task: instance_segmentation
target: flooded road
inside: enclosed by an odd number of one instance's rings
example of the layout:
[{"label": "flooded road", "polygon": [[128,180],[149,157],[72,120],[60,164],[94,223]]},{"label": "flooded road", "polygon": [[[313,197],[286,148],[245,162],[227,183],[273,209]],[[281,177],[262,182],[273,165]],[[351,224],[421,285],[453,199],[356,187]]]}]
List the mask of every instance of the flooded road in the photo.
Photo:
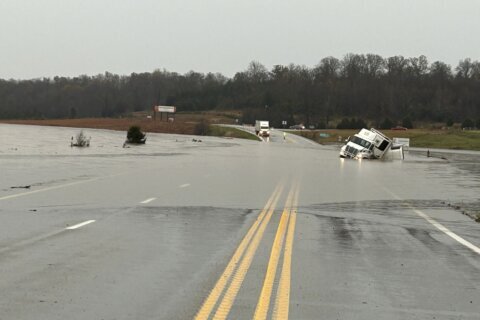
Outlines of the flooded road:
[{"label": "flooded road", "polygon": [[70,148],[70,139],[81,130],[70,128],[0,125],[0,319],[221,319],[284,318],[303,319],[480,319],[480,225],[461,211],[478,212],[480,188],[480,155],[474,152],[465,154],[432,152],[433,157],[427,158],[422,150],[408,153],[405,161],[357,161],[340,159],[336,148],[316,145],[290,134],[284,140],[282,132],[274,132],[269,143],[244,140],[159,134],[148,134],[146,145],[122,148],[126,133],[104,130],[84,129],[91,138],[91,148]]}]

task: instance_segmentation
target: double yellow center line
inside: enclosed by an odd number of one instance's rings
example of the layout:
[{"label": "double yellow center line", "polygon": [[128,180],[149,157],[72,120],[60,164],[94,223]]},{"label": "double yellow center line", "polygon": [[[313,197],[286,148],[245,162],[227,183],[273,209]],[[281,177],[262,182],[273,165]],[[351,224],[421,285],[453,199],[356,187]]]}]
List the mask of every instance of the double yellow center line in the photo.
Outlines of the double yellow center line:
[{"label": "double yellow center line", "polygon": [[275,237],[271,251],[270,257],[264,282],[255,312],[254,317],[255,320],[266,319],[268,314],[273,287],[274,282],[282,250],[284,248],[283,262],[273,313],[272,319],[288,319],[290,287],[291,259],[293,244],[294,232],[296,221],[296,208],[298,201],[299,190],[297,184],[291,189],[287,198],[286,202]]},{"label": "double yellow center line", "polygon": [[[219,320],[227,318],[260,243],[282,193],[284,188],[283,184],[278,184],[264,208],[239,245],[227,266],[195,317],[196,320],[209,319],[212,314],[214,320]],[[272,315],[273,319],[288,319],[290,287],[290,278],[291,258],[296,218],[296,209],[299,191],[296,183],[289,192],[272,248],[263,286],[259,298],[254,317],[256,319],[266,319],[270,308],[270,302],[279,261],[284,247],[283,258],[283,264]]]}]

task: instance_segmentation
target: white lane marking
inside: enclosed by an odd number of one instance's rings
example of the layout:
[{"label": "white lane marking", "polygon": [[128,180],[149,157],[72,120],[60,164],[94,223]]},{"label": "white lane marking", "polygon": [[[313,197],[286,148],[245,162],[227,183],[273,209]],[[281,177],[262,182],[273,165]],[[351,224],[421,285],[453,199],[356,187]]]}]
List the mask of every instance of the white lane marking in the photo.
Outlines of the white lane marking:
[{"label": "white lane marking", "polygon": [[190,184],[188,183],[184,184],[183,184],[178,187],[180,188],[185,188],[190,186]]},{"label": "white lane marking", "polygon": [[[419,216],[423,218],[439,230],[443,232],[461,244],[465,246],[473,251],[478,254],[480,254],[480,248],[459,236],[429,216],[425,213],[417,209],[412,206],[407,202],[404,203]],[[385,190],[398,200],[404,200],[389,190],[385,188]]]},{"label": "white lane marking", "polygon": [[92,223],[96,221],[97,220],[90,220],[83,222],[66,228],[66,230],[72,230],[77,229],[81,227]]},{"label": "white lane marking", "polygon": [[150,198],[145,200],[139,203],[143,204],[146,204],[155,200],[157,198]]},{"label": "white lane marking", "polygon": [[119,173],[103,176],[97,177],[85,180],[77,181],[59,185],[54,186],[41,189],[11,195],[2,197],[0,197],[0,201],[19,197],[33,194],[62,188],[80,184],[86,183],[103,179],[112,178],[124,175],[128,173],[129,172],[121,172],[123,173]]},{"label": "white lane marking", "polygon": [[37,190],[30,191],[16,194],[2,197],[0,197],[0,200],[4,200],[33,194],[41,192],[53,190],[71,186],[89,182],[94,181],[99,179],[101,178],[94,178],[92,179],[85,180],[64,184],[50,187]]},{"label": "white lane marking", "polygon": [[480,254],[480,248],[474,245],[468,241],[459,236],[450,230],[446,227],[439,223],[429,216],[423,212],[419,210],[412,207],[410,208],[418,215],[426,220],[438,229],[446,234],[461,244],[465,246],[478,254]]}]

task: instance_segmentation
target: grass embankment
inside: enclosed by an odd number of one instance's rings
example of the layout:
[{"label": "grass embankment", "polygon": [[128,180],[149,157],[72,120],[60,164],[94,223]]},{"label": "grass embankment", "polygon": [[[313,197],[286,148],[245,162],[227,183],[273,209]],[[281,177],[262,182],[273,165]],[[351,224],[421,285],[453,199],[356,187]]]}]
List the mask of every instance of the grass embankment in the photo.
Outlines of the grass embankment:
[{"label": "grass embankment", "polygon": [[208,135],[213,136],[225,137],[238,138],[253,140],[257,141],[261,140],[255,135],[247,132],[236,128],[219,126],[217,125],[210,125],[209,132],[208,130]]},{"label": "grass embankment", "polygon": [[[394,130],[382,130],[383,133],[389,137],[410,138],[410,146],[413,147],[436,148],[451,149],[474,150],[480,151],[480,131],[444,130],[412,129],[404,131]],[[338,143],[338,137],[341,136],[341,144],[348,136],[352,136],[360,130],[335,130],[330,130],[295,131],[290,132],[306,137],[321,144],[325,144]],[[321,133],[330,135],[328,137],[322,137]]]},{"label": "grass embankment", "polygon": [[163,122],[157,114],[157,120],[146,117],[151,114],[144,112],[139,112],[123,118],[90,118],[68,119],[23,120],[0,120],[0,123],[20,124],[29,125],[54,126],[81,128],[105,129],[122,131],[126,131],[133,125],[141,127],[142,132],[147,132],[196,135],[196,127],[199,123],[204,122],[209,126],[208,135],[257,140],[256,136],[234,128],[221,127],[214,125],[219,123],[226,124],[233,124],[238,115],[234,113],[211,112],[195,113],[177,113],[173,122],[167,122],[164,117]]}]

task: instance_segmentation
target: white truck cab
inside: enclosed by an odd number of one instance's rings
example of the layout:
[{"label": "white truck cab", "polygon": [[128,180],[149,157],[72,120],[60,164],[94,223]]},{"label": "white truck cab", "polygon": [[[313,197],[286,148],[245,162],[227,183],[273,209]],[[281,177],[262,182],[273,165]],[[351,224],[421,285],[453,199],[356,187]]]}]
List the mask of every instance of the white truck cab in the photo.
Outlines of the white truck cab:
[{"label": "white truck cab", "polygon": [[363,129],[352,137],[349,137],[346,144],[340,149],[340,157],[344,158],[363,159],[363,158],[370,159],[381,159],[385,158],[392,159],[403,159],[403,146],[393,146],[393,141],[376,129],[372,128],[371,130]]}]

